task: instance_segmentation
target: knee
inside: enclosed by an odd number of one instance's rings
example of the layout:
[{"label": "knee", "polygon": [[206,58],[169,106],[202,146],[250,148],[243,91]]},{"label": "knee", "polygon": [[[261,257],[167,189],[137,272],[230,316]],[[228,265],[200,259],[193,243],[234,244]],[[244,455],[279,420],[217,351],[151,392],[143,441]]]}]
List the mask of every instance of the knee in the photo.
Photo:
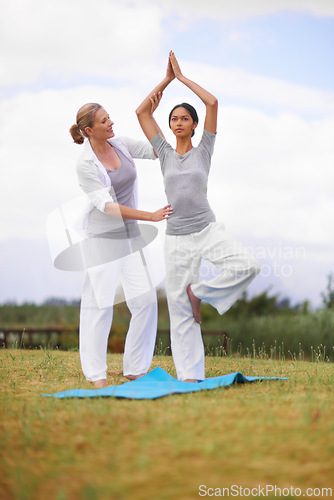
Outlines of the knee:
[{"label": "knee", "polygon": [[157,309],[157,298],[155,290],[151,290],[151,291],[145,293],[137,296],[127,301],[127,305],[129,306],[130,310],[135,309],[141,309],[151,310],[153,311]]}]

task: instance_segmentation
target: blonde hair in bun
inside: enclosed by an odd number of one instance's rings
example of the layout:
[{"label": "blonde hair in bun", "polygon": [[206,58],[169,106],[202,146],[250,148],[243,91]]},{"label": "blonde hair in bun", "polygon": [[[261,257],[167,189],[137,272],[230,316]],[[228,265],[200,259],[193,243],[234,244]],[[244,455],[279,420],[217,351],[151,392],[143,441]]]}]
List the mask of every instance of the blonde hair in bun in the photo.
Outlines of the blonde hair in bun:
[{"label": "blonde hair in bun", "polygon": [[72,125],[69,131],[73,139],[76,144],[81,144],[84,142],[84,138],[88,136],[85,131],[85,127],[92,127],[94,122],[96,112],[102,107],[100,104],[94,103],[87,103],[78,110],[76,120],[76,124]]}]

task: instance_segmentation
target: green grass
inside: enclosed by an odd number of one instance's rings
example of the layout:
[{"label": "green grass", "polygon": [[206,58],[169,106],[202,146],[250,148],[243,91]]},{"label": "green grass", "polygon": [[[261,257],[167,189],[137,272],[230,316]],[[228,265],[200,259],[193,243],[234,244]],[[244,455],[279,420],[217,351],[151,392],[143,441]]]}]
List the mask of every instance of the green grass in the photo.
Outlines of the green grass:
[{"label": "green grass", "polygon": [[[271,485],[283,488],[318,488],[333,487],[334,445],[333,390],[333,364],[319,360],[313,363],[297,360],[261,359],[257,357],[206,357],[206,375],[213,376],[239,371],[247,375],[288,376],[290,380],[254,383],[204,392],[170,396],[156,400],[136,401],[110,398],[76,399],[62,400],[42,397],[39,393],[52,393],[73,388],[92,388],[82,377],[78,353],[47,350],[31,350],[1,349],[0,353],[1,407],[0,439],[1,455],[0,498],[22,500],[186,500],[201,498],[198,487],[224,488],[236,485],[248,488]],[[122,355],[108,354],[108,383],[113,384],[125,383],[125,379],[118,373],[122,371]],[[165,356],[155,356],[152,367],[160,366],[175,376],[172,358]]]}]

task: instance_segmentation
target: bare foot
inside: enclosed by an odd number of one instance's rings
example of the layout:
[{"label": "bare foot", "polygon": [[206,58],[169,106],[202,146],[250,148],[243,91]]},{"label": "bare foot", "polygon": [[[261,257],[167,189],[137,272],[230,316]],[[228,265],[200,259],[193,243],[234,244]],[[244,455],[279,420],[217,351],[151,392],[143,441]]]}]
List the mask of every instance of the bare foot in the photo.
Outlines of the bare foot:
[{"label": "bare foot", "polygon": [[103,388],[107,386],[107,382],[106,379],[99,379],[101,380],[94,381],[94,386],[98,389]]},{"label": "bare foot", "polygon": [[194,317],[196,322],[200,324],[201,323],[200,316],[200,308],[201,300],[194,295],[191,289],[191,285],[189,284],[187,288],[187,292],[189,299],[191,303],[193,314]]},{"label": "bare foot", "polygon": [[189,382],[196,383],[199,381],[196,379],[186,379],[182,382]]},{"label": "bare foot", "polygon": [[135,380],[145,375],[146,374],[142,374],[138,375],[124,375],[125,379],[126,377],[127,379],[133,381],[131,380]]}]

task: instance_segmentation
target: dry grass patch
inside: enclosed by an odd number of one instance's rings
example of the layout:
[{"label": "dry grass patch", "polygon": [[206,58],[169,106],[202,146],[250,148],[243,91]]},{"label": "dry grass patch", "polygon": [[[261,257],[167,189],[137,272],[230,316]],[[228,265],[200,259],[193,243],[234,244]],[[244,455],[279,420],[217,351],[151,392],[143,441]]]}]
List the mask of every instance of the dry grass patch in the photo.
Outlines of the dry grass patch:
[{"label": "dry grass patch", "polygon": [[[282,487],[319,488],[333,486],[332,474],[334,462],[333,381],[333,365],[329,363],[316,363],[211,357],[206,359],[207,377],[238,371],[246,375],[288,376],[289,380],[240,385],[204,392],[170,396],[156,400],[141,401],[106,398],[60,400],[42,397],[39,393],[53,393],[74,388],[92,388],[82,377],[78,352],[0,350],[1,384],[0,405],[2,415],[0,429],[1,463],[0,498],[8,500],[82,500],[130,500],[183,500],[199,498],[199,485],[220,488],[236,485],[247,487],[272,484]],[[108,355],[109,384],[123,384],[121,355]],[[175,376],[172,358],[162,356],[154,358],[153,367],[159,366]]]}]

